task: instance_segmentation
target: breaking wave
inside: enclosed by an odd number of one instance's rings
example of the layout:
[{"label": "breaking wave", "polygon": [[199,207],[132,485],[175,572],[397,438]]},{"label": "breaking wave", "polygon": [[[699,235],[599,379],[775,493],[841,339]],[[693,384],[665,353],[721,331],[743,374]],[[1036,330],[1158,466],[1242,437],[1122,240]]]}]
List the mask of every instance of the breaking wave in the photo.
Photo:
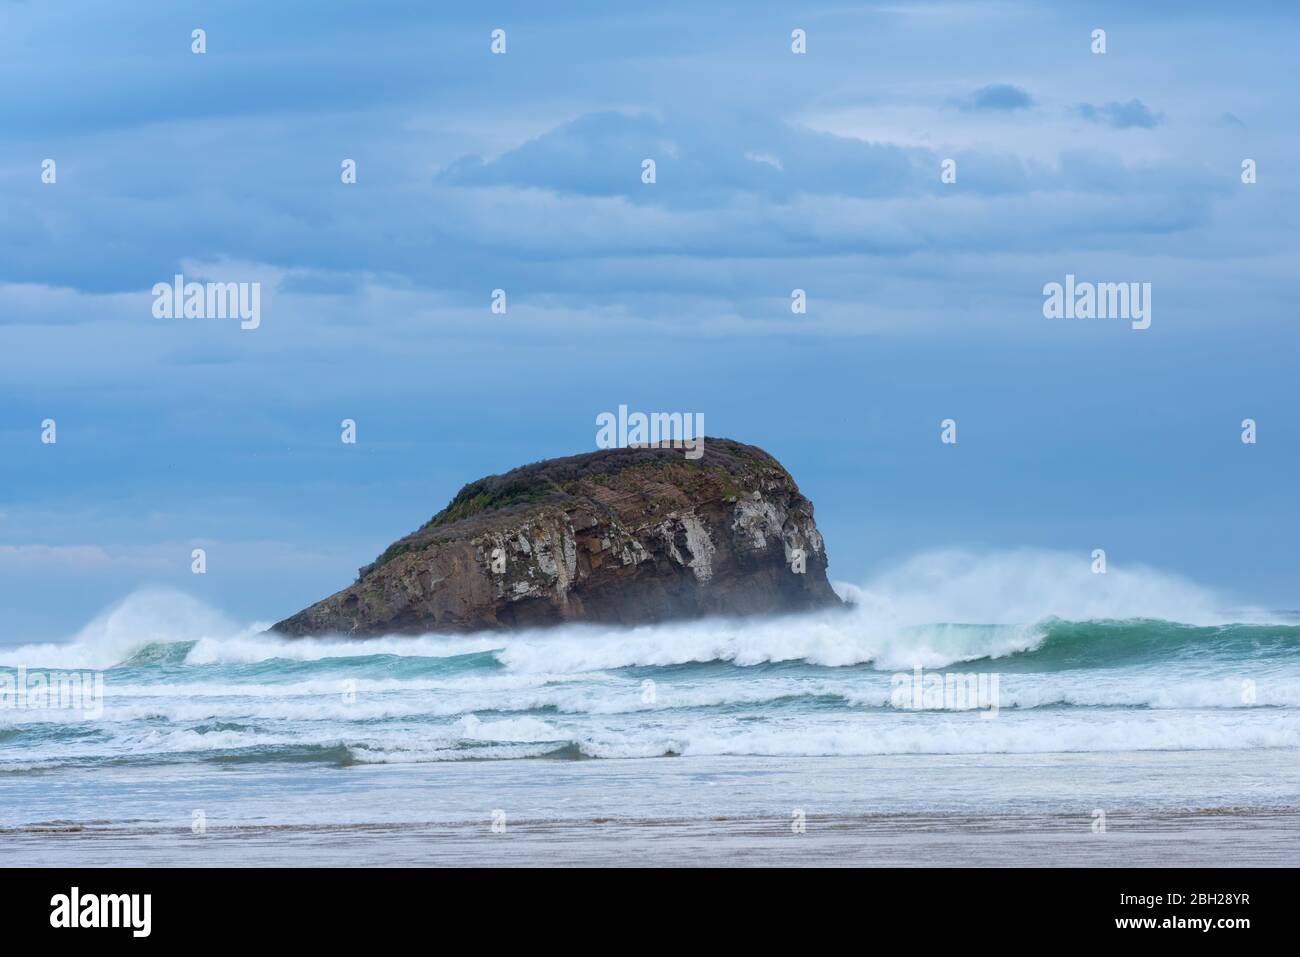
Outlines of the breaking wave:
[{"label": "breaking wave", "polygon": [[[669,755],[829,755],[1288,748],[1300,746],[1300,621],[1293,615],[1242,609],[1185,580],[1146,569],[1118,569],[1096,576],[1075,556],[1027,550],[989,555],[948,551],[919,556],[860,586],[838,585],[852,608],[783,618],[697,621],[628,628],[577,626],[503,634],[286,639],[266,634],[264,624],[239,625],[193,599],[173,592],[141,591],[102,613],[68,641],[0,649],[0,681],[15,682],[20,669],[93,669],[104,674],[103,700],[93,716],[53,707],[0,708],[0,774],[51,773],[67,767],[187,762],[312,762],[340,766],[458,760],[621,758]],[[893,691],[920,669],[998,677],[996,708],[913,707]]]}]

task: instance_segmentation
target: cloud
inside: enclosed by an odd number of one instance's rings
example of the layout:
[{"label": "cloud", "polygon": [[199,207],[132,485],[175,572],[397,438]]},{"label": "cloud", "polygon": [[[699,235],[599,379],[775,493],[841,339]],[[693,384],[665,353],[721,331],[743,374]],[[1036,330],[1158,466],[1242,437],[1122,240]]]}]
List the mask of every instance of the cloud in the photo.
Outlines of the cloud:
[{"label": "cloud", "polygon": [[1114,101],[1098,106],[1086,103],[1079,104],[1075,109],[1076,114],[1086,120],[1119,129],[1138,128],[1151,129],[1164,122],[1164,114],[1155,114],[1144,103],[1135,98],[1123,103]]},{"label": "cloud", "polygon": [[[735,194],[756,194],[782,201],[799,194],[896,196],[937,190],[937,158],[928,150],[834,135],[766,117],[745,116],[720,118],[676,115],[666,119],[647,113],[598,112],[580,116],[491,159],[467,155],[448,165],[435,179],[441,185],[464,187],[510,187],[543,189],[562,195],[621,196],[634,203],[680,206],[712,206]],[[656,160],[657,182],[649,185],[640,181],[644,159]]]},{"label": "cloud", "polygon": [[768,154],[758,153],[751,151],[746,151],[744,154],[745,158],[753,162],[762,163],[769,165],[778,170],[784,170],[784,166],[779,159]]},{"label": "cloud", "polygon": [[1007,112],[1019,109],[1026,109],[1033,105],[1033,99],[1025,89],[1009,84],[992,84],[980,88],[958,101],[958,108],[965,112],[996,111]]}]

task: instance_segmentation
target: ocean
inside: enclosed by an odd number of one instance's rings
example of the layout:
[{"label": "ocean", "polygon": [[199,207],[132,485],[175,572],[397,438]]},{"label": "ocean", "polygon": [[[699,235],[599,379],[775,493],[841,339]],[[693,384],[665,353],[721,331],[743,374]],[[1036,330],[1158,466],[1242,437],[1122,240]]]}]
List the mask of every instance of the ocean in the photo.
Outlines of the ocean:
[{"label": "ocean", "polygon": [[[1300,849],[1300,621],[1289,612],[1214,614],[1200,600],[1183,602],[1198,620],[1138,616],[1081,618],[1046,615],[995,590],[966,588],[968,599],[1014,606],[1020,622],[915,621],[945,601],[840,585],[858,604],[852,610],[763,620],[710,620],[620,629],[582,625],[508,634],[286,640],[230,623],[192,597],[149,591],[129,597],[67,642],[0,648],[0,843],[6,864],[693,863],[1291,863]],[[98,676],[73,703],[41,698],[39,677],[75,672]],[[1181,598],[1158,581],[1150,589],[1108,594],[1117,611]]]}]

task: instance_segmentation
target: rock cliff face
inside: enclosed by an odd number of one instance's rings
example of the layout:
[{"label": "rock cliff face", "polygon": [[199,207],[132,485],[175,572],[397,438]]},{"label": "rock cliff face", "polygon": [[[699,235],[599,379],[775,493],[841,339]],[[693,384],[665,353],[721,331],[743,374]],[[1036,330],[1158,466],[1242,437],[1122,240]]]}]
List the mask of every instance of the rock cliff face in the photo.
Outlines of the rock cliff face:
[{"label": "rock cliff face", "polygon": [[292,636],[336,634],[361,637],[392,633],[447,632],[542,626],[572,621],[637,624],[708,615],[778,613],[841,605],[826,579],[827,558],[811,505],[779,462],[759,448],[713,437],[698,460],[685,459],[682,450],[664,447],[613,449],[540,462],[471,483],[423,527],[393,544],[348,587],[275,625],[273,631]]}]

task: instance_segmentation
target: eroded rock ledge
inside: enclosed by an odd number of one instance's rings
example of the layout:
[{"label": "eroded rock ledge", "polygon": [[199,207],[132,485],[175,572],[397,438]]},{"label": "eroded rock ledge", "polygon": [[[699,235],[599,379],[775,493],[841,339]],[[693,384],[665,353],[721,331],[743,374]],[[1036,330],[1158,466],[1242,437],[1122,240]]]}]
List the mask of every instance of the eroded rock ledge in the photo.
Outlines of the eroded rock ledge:
[{"label": "eroded rock ledge", "polygon": [[273,631],[292,636],[336,634],[360,637],[394,633],[451,632],[543,626],[575,621],[630,625],[709,615],[754,615],[840,606],[826,578],[827,556],[810,504],[780,462],[760,449],[727,439],[710,438],[700,459],[687,460],[679,448],[614,449],[543,461],[471,483],[423,527],[389,546],[350,586],[275,625]]}]

